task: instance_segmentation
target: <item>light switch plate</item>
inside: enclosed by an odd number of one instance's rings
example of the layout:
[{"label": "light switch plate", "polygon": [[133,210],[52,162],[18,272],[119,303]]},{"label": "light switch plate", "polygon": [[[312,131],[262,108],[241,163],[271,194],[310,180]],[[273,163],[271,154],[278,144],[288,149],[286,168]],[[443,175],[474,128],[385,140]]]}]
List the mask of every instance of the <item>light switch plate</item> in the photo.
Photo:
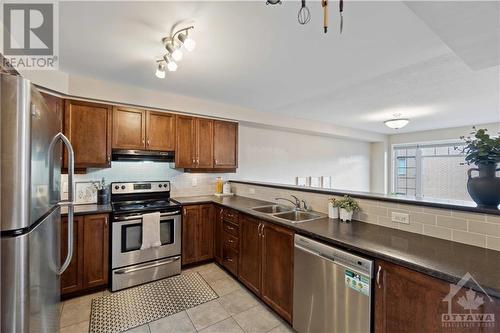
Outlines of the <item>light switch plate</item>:
[{"label": "light switch plate", "polygon": [[409,214],[396,212],[392,212],[391,217],[392,221],[395,222],[405,224],[410,224],[409,218]]}]

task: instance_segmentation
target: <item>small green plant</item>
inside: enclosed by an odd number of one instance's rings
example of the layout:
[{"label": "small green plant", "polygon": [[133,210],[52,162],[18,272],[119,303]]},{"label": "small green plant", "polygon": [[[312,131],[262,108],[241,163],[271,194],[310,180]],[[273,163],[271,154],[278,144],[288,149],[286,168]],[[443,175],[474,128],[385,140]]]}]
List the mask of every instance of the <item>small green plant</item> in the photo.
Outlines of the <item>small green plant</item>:
[{"label": "small green plant", "polygon": [[330,197],[329,202],[332,203],[333,207],[339,207],[339,200],[336,200],[335,198],[331,198]]},{"label": "small green plant", "polygon": [[353,212],[359,210],[359,206],[357,202],[351,197],[347,195],[345,195],[342,199],[338,200],[338,207],[341,208],[342,208],[350,212]]},{"label": "small green plant", "polygon": [[495,138],[491,138],[486,129],[477,129],[473,126],[473,131],[470,133],[474,138],[462,136],[461,139],[465,141],[465,146],[462,151],[465,156],[465,160],[468,165],[472,164],[481,165],[494,165],[500,162],[500,137]]}]

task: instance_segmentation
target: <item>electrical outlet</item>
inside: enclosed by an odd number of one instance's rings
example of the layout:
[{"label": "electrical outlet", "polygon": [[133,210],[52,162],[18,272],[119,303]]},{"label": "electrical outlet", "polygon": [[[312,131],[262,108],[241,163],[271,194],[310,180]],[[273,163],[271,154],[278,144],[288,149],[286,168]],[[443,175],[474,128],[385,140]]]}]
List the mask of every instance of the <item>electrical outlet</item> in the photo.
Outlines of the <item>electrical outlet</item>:
[{"label": "electrical outlet", "polygon": [[250,194],[255,194],[255,189],[253,188],[249,188],[249,190],[248,190]]},{"label": "electrical outlet", "polygon": [[194,177],[192,179],[192,186],[195,187],[198,185],[197,179],[198,178]]},{"label": "electrical outlet", "polygon": [[395,222],[405,224],[410,224],[409,218],[409,214],[404,213],[392,212],[391,217],[393,222]]}]

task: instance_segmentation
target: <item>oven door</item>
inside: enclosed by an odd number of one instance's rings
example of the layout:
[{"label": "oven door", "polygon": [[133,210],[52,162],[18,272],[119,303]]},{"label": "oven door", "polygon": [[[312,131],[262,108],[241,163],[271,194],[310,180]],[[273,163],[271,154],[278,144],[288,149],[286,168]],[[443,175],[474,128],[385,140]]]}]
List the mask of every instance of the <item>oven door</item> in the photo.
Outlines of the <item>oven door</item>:
[{"label": "oven door", "polygon": [[112,252],[111,265],[113,269],[173,256],[181,255],[181,217],[178,211],[160,214],[160,237],[162,245],[158,247],[141,250],[142,240],[142,216],[132,217],[116,217],[112,224]]}]

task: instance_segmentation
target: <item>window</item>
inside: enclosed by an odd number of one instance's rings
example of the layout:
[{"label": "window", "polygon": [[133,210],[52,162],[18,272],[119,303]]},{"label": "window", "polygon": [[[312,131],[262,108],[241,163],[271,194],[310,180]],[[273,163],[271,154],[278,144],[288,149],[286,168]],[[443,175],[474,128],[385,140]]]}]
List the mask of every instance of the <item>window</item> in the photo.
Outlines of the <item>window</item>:
[{"label": "window", "polygon": [[453,142],[449,143],[438,143],[411,145],[393,145],[393,164],[394,168],[393,175],[393,192],[400,195],[445,199],[464,200],[470,201],[471,199],[467,192],[466,184],[467,182],[467,170],[471,167],[464,164],[465,160],[461,152],[463,146],[463,142]]}]

